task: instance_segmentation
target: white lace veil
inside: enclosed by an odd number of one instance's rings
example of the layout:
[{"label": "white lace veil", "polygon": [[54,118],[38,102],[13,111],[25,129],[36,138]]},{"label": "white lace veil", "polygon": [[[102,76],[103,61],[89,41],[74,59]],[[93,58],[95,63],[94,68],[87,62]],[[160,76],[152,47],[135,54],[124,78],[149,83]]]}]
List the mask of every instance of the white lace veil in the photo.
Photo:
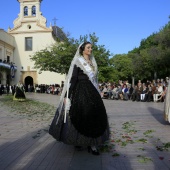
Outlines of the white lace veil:
[{"label": "white lace veil", "polygon": [[[81,43],[78,48],[74,57],[72,61],[67,75],[64,83],[64,87],[63,87],[59,102],[59,104],[57,108],[58,108],[59,115],[58,119],[59,119],[63,106],[65,95],[67,91],[67,94],[69,94],[69,88],[71,84],[70,83],[71,78],[72,76],[73,70],[75,65],[79,66],[78,62],[77,61],[78,58],[81,57],[82,57],[80,53],[80,47],[85,43]],[[91,55],[90,58],[92,62],[94,67],[94,71],[96,76],[96,81],[98,84],[97,79],[98,79],[97,76],[98,70],[97,65],[95,59],[93,55]],[[86,75],[86,71],[84,70],[83,71]],[[56,124],[58,122],[57,120]]]}]

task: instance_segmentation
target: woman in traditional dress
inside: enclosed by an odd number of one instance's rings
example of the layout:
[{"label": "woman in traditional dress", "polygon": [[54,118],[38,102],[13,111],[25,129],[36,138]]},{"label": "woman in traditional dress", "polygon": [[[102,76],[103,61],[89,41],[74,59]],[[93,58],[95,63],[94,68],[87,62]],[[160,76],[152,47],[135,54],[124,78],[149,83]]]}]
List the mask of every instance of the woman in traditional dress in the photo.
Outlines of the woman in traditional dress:
[{"label": "woman in traditional dress", "polygon": [[25,101],[26,97],[25,95],[24,88],[23,84],[22,84],[19,82],[16,86],[15,95],[14,93],[13,100],[21,101]]},{"label": "woman in traditional dress", "polygon": [[164,106],[164,117],[165,121],[169,121],[170,124],[170,78],[169,80],[167,79],[168,80],[168,84],[167,85],[165,97]]},{"label": "woman in traditional dress", "polygon": [[92,54],[92,44],[89,42],[85,42],[79,46],[77,51],[72,61],[62,92],[60,99],[59,105],[56,112],[55,116],[50,127],[49,132],[56,140],[64,142],[62,143],[73,145],[77,148],[81,148],[85,146],[88,148],[88,151],[95,155],[99,155],[98,146],[102,144],[109,139],[109,129],[108,120],[104,104],[103,104],[98,87],[97,75],[98,71],[97,66],[95,59]]}]

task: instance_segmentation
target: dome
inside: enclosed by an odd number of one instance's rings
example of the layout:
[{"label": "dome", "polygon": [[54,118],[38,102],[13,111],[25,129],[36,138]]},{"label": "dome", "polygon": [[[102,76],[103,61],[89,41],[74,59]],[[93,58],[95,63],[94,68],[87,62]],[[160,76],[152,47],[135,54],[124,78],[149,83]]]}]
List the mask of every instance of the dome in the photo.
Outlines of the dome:
[{"label": "dome", "polygon": [[62,41],[66,39],[67,38],[66,35],[62,30],[62,29],[57,26],[52,26],[52,33],[54,37],[58,38]]}]

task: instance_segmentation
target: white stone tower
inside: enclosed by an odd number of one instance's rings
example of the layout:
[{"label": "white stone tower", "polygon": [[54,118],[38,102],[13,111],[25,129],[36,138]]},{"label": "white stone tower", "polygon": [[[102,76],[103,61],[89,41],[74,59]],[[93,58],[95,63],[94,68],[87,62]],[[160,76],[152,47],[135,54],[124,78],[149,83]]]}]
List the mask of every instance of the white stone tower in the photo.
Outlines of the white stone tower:
[{"label": "white stone tower", "polygon": [[49,29],[46,25],[46,21],[47,22],[46,18],[42,16],[42,11],[41,13],[40,7],[42,0],[17,0],[20,4],[20,13],[18,14],[18,18],[14,20],[14,28],[8,30],[8,33],[14,36],[15,42],[15,48],[16,46],[14,53],[15,58],[15,62],[18,68],[16,74],[16,84],[19,80],[27,86],[29,84],[33,85],[38,84],[61,84],[61,81],[63,81],[65,76],[55,73],[47,71],[45,71],[40,74],[39,71],[34,69],[34,64],[30,59],[30,55],[34,54],[36,52],[46,48],[54,43],[55,43],[55,38],[53,32],[53,27],[50,26]]}]

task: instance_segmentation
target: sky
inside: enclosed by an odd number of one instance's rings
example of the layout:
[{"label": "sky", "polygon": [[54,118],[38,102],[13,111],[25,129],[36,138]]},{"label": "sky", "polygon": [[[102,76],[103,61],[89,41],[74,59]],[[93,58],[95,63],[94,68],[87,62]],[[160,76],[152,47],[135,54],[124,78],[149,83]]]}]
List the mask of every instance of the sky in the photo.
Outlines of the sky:
[{"label": "sky", "polygon": [[[70,37],[77,39],[81,36],[92,33],[95,33],[99,39],[98,44],[100,45],[104,45],[106,49],[110,51],[113,55],[127,53],[140,45],[141,40],[146,38],[150,35],[157,32],[170,21],[169,17],[170,15],[170,0],[86,0],[82,1],[76,0],[43,0],[41,3],[41,9],[42,14],[47,20],[47,28],[50,24],[54,25],[54,18],[56,18],[56,25],[63,29],[65,33],[70,33]],[[0,28],[7,31],[8,27],[13,28],[13,21],[17,18],[20,11],[20,3],[16,0],[1,0],[0,21]]]}]

